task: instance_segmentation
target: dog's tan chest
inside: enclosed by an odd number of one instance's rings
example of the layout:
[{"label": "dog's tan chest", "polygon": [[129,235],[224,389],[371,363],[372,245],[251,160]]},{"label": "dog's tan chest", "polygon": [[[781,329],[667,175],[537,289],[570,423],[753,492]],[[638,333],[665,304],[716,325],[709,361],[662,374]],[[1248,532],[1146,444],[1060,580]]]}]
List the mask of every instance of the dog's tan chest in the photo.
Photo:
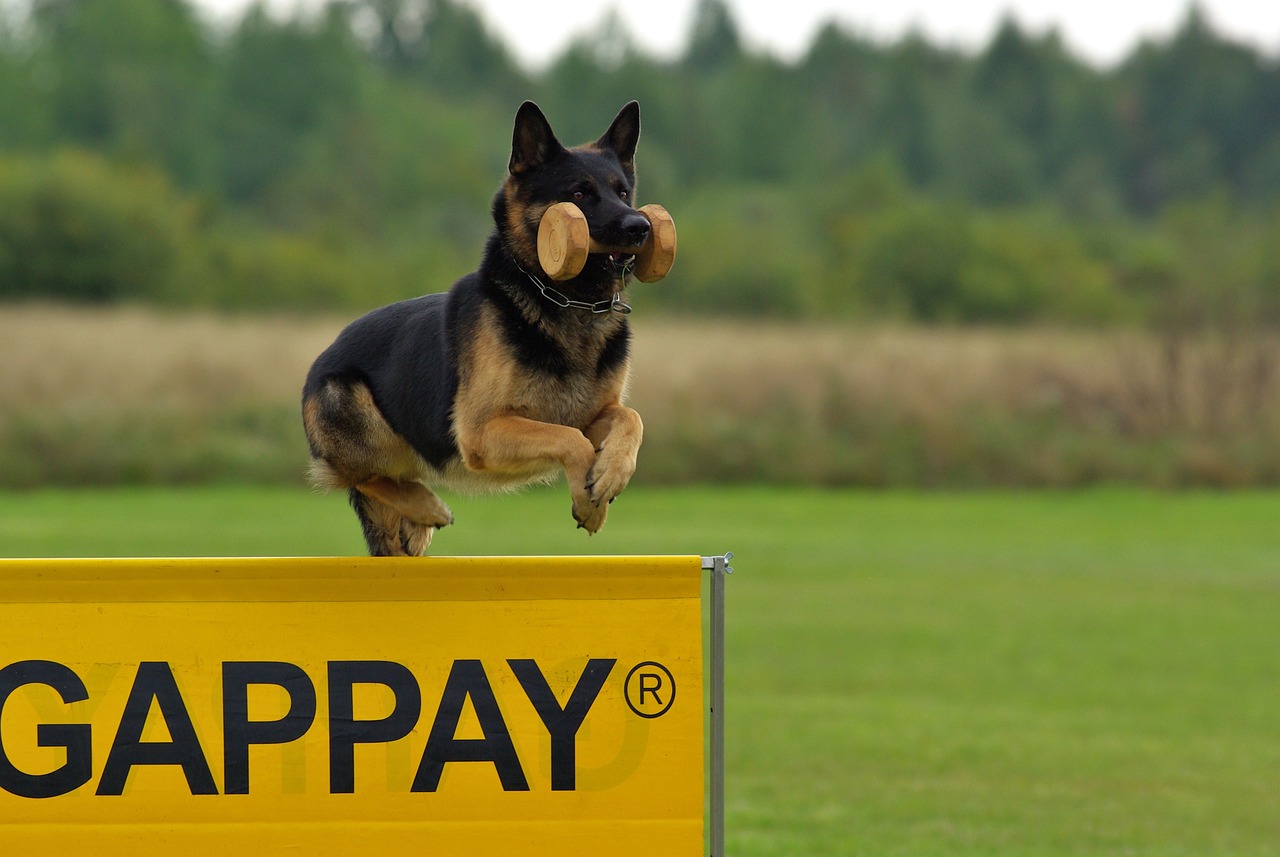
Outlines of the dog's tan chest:
[{"label": "dog's tan chest", "polygon": [[607,405],[620,401],[626,381],[627,367],[625,362],[616,370],[600,378],[595,370],[601,347],[584,346],[573,353],[566,354],[575,368],[564,375],[533,371],[518,362],[490,319],[484,319],[466,354],[460,355],[459,382],[454,412],[454,422],[460,441],[471,430],[496,416],[513,415],[539,421],[583,429],[593,421]]}]

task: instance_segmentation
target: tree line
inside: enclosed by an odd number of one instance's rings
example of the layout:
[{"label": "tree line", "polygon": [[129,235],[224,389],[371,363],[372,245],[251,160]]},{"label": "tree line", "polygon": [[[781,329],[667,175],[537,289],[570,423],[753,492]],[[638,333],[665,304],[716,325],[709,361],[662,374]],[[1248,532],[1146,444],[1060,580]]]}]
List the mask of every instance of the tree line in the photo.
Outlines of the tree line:
[{"label": "tree line", "polygon": [[1193,324],[1216,318],[1280,321],[1280,62],[1219,34],[1194,4],[1170,38],[1142,43],[1113,68],[1097,68],[1070,53],[1056,32],[1032,33],[1008,17],[983,49],[970,52],[939,46],[915,33],[885,44],[830,22],[799,58],[788,62],[748,47],[725,0],[701,0],[681,55],[663,60],[640,51],[618,17],[610,15],[539,72],[523,69],[472,8],[457,0],[334,0],[313,13],[280,18],[257,5],[229,25],[211,26],[185,0],[32,0],[28,8],[0,7],[0,298],[124,299],[220,307],[355,308],[443,288],[474,265],[489,225],[488,201],[504,172],[515,108],[527,97],[539,101],[564,141],[592,140],[629,98],[642,102],[641,197],[673,211],[685,249],[672,276],[641,299],[674,311],[997,323],[1135,321]]}]

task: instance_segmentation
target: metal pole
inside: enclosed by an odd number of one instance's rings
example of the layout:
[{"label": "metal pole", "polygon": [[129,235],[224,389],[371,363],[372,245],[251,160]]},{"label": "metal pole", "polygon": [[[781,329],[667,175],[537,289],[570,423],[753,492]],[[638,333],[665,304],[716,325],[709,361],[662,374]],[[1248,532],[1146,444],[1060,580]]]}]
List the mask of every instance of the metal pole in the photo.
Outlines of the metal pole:
[{"label": "metal pole", "polygon": [[721,556],[703,558],[703,569],[710,571],[710,650],[711,660],[709,673],[710,693],[710,857],[724,857],[724,749],[725,745],[724,714],[725,639],[724,618],[725,576],[734,570],[727,563],[733,556],[731,551]]}]

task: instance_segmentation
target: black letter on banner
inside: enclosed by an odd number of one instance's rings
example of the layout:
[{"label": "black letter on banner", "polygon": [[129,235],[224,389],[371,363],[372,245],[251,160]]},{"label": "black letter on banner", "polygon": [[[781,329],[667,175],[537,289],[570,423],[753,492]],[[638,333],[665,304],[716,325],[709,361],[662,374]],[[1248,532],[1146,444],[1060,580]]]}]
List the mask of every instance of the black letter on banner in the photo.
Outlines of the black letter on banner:
[{"label": "black letter on banner", "polygon": [[[91,744],[91,726],[87,724],[37,724],[37,747],[63,747],[66,751],[66,761],[60,768],[45,774],[33,775],[18,770],[9,760],[0,738],[0,788],[20,797],[33,798],[47,798],[65,794],[85,784],[92,775]],[[43,684],[54,689],[65,704],[88,699],[88,692],[80,678],[69,668],[57,662],[38,660],[29,660],[11,664],[0,670],[0,715],[11,694],[19,687],[29,684]]]},{"label": "black letter on banner", "polygon": [[[354,793],[354,744],[359,743],[388,743],[405,737],[416,726],[421,710],[421,694],[415,678],[405,666],[396,662],[384,661],[337,661],[328,663],[328,693],[330,728],[330,793]],[[354,721],[353,684],[367,684],[381,684],[391,689],[395,700],[392,712],[381,720]]]},{"label": "black letter on banner", "polygon": [[[662,698],[658,695],[658,691],[662,688],[663,682],[661,676],[656,674],[642,673],[639,677],[640,688],[639,691],[639,704],[644,706],[644,701],[646,694],[652,694],[657,704],[664,705]],[[650,683],[651,679],[653,683],[651,687]]]},{"label": "black letter on banner", "polygon": [[[285,744],[301,738],[313,723],[316,712],[316,694],[311,680],[301,668],[289,662],[223,662],[223,712],[225,794],[249,794],[249,745],[254,744]],[[278,686],[286,691],[290,699],[288,712],[279,720],[248,720],[248,688],[250,684]]]},{"label": "black letter on banner", "polygon": [[560,705],[536,662],[531,659],[509,659],[508,663],[546,727],[551,739],[551,787],[553,791],[573,791],[576,786],[576,735],[616,662],[616,659],[590,659],[563,709]]},{"label": "black letter on banner", "polygon": [[[433,792],[437,789],[445,764],[449,762],[490,762],[494,764],[504,791],[528,791],[529,787],[506,725],[480,660],[457,660],[453,664],[431,732],[411,789],[415,792]],[[454,737],[468,695],[470,697],[485,737],[481,739],[458,739]]]},{"label": "black letter on banner", "polygon": [[[181,765],[192,795],[212,795],[218,793],[211,772],[170,667],[167,662],[142,662],[139,668],[125,705],[119,728],[108,756],[96,794],[101,795],[121,795],[131,768],[136,765]],[[170,742],[142,742],[141,738],[153,699],[156,704],[172,738]]]}]

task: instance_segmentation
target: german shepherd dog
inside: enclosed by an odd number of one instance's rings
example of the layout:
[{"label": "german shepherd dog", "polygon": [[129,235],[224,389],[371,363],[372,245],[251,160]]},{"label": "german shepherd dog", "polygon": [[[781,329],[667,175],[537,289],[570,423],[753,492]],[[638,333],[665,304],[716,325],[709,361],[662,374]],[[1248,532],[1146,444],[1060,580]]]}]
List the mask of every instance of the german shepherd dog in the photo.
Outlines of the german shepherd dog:
[{"label": "german shepherd dog", "polygon": [[431,489],[440,485],[462,492],[509,489],[554,480],[563,469],[570,490],[573,518],[592,535],[603,526],[609,505],[633,477],[643,430],[639,414],[622,404],[628,376],[630,335],[624,299],[632,256],[626,252],[592,254],[580,274],[549,289],[535,241],[543,213],[556,202],[571,201],[585,214],[591,235],[610,248],[641,248],[651,228],[648,220],[634,209],[634,156],[640,130],[638,103],[626,104],[599,140],[570,149],[561,145],[539,107],[526,101],[516,114],[508,176],[491,202],[495,228],[487,241],[479,270],[458,280],[448,292],[423,296],[377,309],[351,323],[313,363],[303,387],[302,412],[316,485],[347,490],[372,556],[424,554],[436,530],[454,522],[452,511]]}]

